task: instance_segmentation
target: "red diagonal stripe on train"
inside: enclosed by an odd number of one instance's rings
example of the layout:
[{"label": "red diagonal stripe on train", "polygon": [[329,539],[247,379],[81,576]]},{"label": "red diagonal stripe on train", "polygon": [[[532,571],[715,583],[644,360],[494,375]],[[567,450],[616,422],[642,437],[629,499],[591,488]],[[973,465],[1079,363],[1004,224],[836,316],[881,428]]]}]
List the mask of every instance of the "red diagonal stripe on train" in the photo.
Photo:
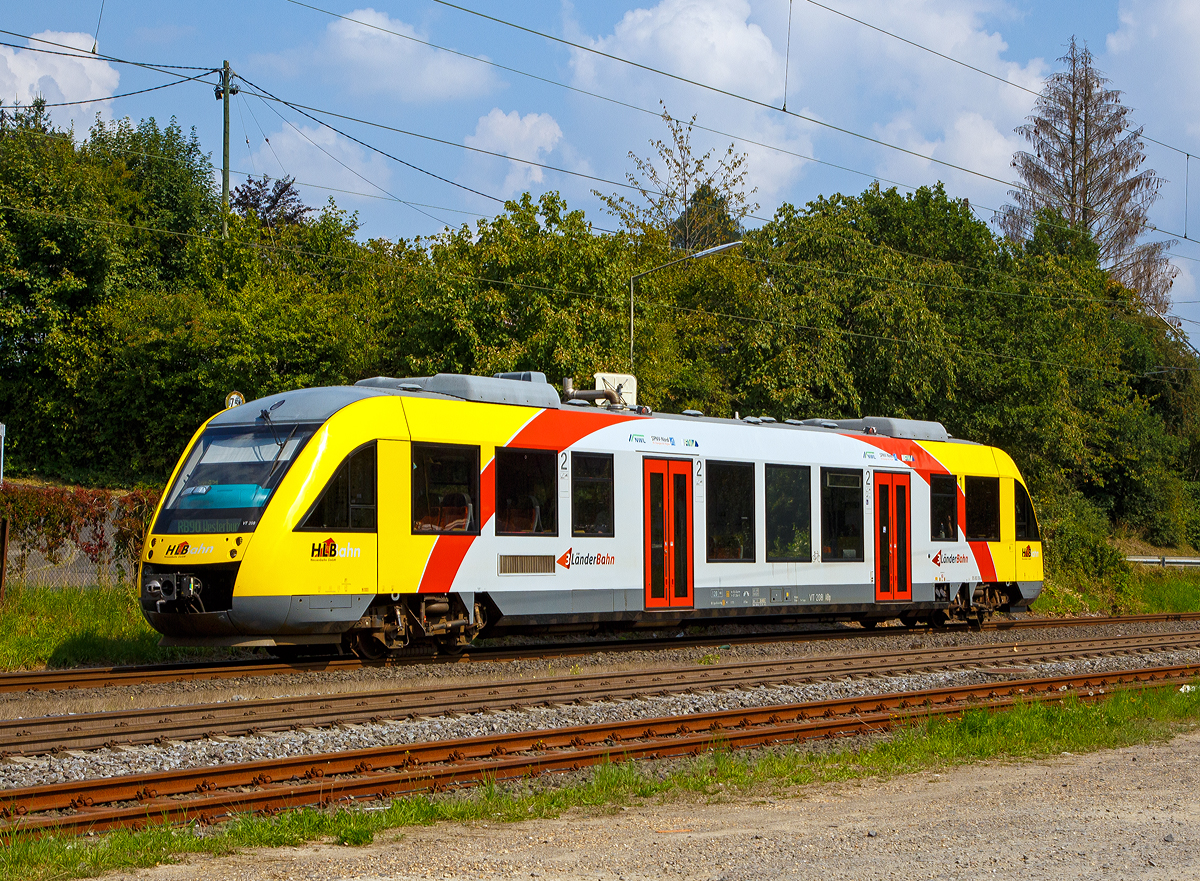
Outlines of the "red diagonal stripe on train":
[{"label": "red diagonal stripe on train", "polygon": [[[912,462],[897,462],[897,466],[908,465],[928,484],[931,474],[948,474],[952,473],[930,453],[913,440],[882,437],[877,435],[854,434],[850,436],[898,458],[906,455],[914,458]],[[984,581],[996,581],[996,567],[987,542],[967,541],[979,566],[980,578]],[[965,496],[960,486],[958,492],[958,520],[961,529],[966,524],[965,507]],[[886,469],[889,462],[885,459],[872,462],[871,466]]]},{"label": "red diagonal stripe on train", "polygon": [[[630,414],[582,411],[544,410],[523,427],[509,442],[508,446],[542,449],[564,450],[588,435],[603,428],[638,418]],[[464,559],[476,536],[466,535],[444,535],[437,538],[421,579],[419,593],[448,593]],[[495,507],[494,458],[483,470],[480,479],[480,522],[483,526],[493,518]]]}]

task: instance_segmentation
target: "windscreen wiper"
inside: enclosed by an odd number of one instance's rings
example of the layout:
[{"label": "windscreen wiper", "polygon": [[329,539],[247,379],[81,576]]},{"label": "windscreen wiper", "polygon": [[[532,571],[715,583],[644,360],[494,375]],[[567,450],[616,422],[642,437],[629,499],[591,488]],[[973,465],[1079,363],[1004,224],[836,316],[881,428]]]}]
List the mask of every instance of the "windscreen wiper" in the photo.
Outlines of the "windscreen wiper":
[{"label": "windscreen wiper", "polygon": [[280,441],[268,409],[264,408],[260,412],[260,416],[266,423],[272,434],[274,442],[282,448],[283,445]]},{"label": "windscreen wiper", "polygon": [[293,425],[292,429],[286,439],[281,444],[277,439],[276,441],[279,445],[276,455],[272,461],[270,470],[263,484],[264,488],[270,481],[279,460],[288,442],[290,442],[298,429],[299,425]]}]

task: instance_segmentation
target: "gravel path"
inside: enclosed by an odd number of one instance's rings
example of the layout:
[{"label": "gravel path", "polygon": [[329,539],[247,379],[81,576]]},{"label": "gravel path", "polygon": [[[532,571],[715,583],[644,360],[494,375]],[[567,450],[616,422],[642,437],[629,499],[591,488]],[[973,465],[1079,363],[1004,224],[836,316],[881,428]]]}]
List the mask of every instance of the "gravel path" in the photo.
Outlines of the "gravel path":
[{"label": "gravel path", "polygon": [[0,763],[0,789],[121,775],[208,766],[291,756],[486,735],[495,733],[557,728],[625,719],[670,716],[941,687],[1016,678],[1033,678],[1144,667],[1200,663],[1200,651],[1176,652],[1036,664],[1020,677],[977,670],[951,671],[901,676],[835,680],[796,686],[760,687],[520,710],[506,709],[482,713],[245,736],[64,753],[56,756],[10,757]]},{"label": "gravel path", "polygon": [[617,811],[573,812],[561,818],[510,824],[439,825],[389,833],[367,848],[320,846],[252,852],[223,858],[193,857],[181,865],[156,867],[119,878],[143,881],[272,881],[302,878],[314,881],[411,881],[415,879],[600,879],[604,881],[679,878],[707,881],[790,881],[794,879],[1032,879],[1182,879],[1200,876],[1200,734],[1192,733],[1164,743],[1021,764],[974,765],[941,774],[924,772],[888,780],[809,786],[792,793],[764,793],[737,801],[686,796],[667,805],[639,805]]}]

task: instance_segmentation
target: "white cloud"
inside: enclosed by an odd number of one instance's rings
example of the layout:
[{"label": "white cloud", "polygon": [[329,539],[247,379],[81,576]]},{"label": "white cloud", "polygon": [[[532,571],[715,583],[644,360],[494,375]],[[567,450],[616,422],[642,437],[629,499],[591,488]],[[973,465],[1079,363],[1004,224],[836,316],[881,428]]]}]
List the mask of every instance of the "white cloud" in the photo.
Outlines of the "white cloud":
[{"label": "white cloud", "polygon": [[[783,102],[786,65],[788,109],[1007,181],[1012,151],[1020,146],[1013,132],[1032,108],[1033,94],[968,70],[810,4],[798,3],[793,8],[790,62],[785,61],[788,38],[788,4],[758,0],[661,0],[654,6],[628,11],[605,36],[576,35],[577,40],[600,50],[778,107]],[[697,114],[699,124],[880,176],[919,185],[945,180],[953,192],[996,205],[1005,198],[1006,187],[760,107],[576,50],[572,61],[576,84],[605,94],[662,99],[677,118]],[[962,58],[1025,89],[1039,90],[1046,65],[1039,57],[1022,64],[1007,60],[1005,39],[982,24],[986,15],[1004,6],[1002,0],[899,0],[885,5],[869,0],[842,0],[838,9],[956,58]],[[769,212],[776,197],[802,202],[792,188],[812,167],[793,155],[741,141],[734,148],[749,155],[748,179]],[[854,192],[867,182],[865,177],[822,171],[823,186]],[[730,138],[695,132],[696,140],[723,150]],[[644,121],[633,126],[651,137],[662,137],[662,125]],[[638,141],[628,144],[642,156]]]},{"label": "white cloud", "polygon": [[411,25],[369,7],[348,12],[347,17],[365,24],[338,19],[327,26],[322,49],[313,55],[306,53],[296,68],[302,71],[310,65],[314,56],[335,73],[350,91],[365,94],[385,95],[409,102],[427,102],[475,96],[493,90],[495,83],[491,69],[484,64],[424,46],[413,40],[426,38]]},{"label": "white cloud", "polygon": [[[480,117],[474,134],[466,137],[464,142],[469,146],[491,151],[515,158],[527,159],[539,162],[558,145],[563,136],[561,128],[550,114],[529,113],[523,117],[515,110],[507,114],[494,107],[486,116]],[[507,197],[526,190],[533,184],[543,182],[543,169],[523,163],[508,163],[508,170],[502,186],[503,195]]]},{"label": "white cloud", "polygon": [[[33,35],[39,39],[68,46],[81,50],[80,56],[54,55],[0,46],[0,99],[10,106],[15,100],[27,105],[39,96],[51,104],[105,98],[114,94],[119,82],[119,72],[108,63],[91,56],[93,37],[87,34],[46,31]],[[84,128],[93,120],[98,109],[107,117],[107,106],[99,104],[84,104],[68,107],[50,109],[53,118],[61,124],[73,123]],[[30,45],[64,51],[55,47],[30,41]]]},{"label": "white cloud", "polygon": [[[721,88],[751,95],[760,100],[774,101],[782,94],[784,66],[783,59],[758,25],[749,23],[751,8],[747,0],[662,0],[655,7],[628,11],[616,25],[611,35],[587,41],[592,48]],[[593,54],[574,50],[572,63],[578,79],[589,83],[611,78],[613,63]]]},{"label": "white cloud", "polygon": [[[292,176],[302,185],[307,184],[373,195],[387,195],[367,182],[372,182],[386,189],[390,186],[391,170],[384,157],[368,151],[323,127],[300,126],[296,128],[286,127],[269,135],[270,145],[263,144],[253,155],[253,167],[261,174],[266,173],[273,177]],[[341,204],[360,200],[353,196],[323,189],[314,189],[304,193],[306,205],[320,206],[331,195]]]}]

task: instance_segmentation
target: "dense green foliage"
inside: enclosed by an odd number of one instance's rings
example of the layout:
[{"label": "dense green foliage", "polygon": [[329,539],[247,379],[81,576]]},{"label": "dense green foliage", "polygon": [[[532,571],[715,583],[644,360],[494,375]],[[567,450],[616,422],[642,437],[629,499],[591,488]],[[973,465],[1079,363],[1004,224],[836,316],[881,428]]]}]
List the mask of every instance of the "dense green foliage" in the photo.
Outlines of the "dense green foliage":
[{"label": "dense green foliage", "polygon": [[[556,194],[510,202],[500,216],[427,239],[359,242],[356,219],[330,204],[295,223],[262,224],[253,212],[230,218],[228,241],[222,241],[209,160],[177,124],[99,122],[82,140],[55,129],[36,106],[4,117],[0,130],[0,418],[9,424],[8,465],[16,472],[91,482],[161,484],[195,428],[236,388],[252,397],[299,386],[348,382],[371,376],[540,369],[553,378],[629,369],[627,320],[629,275],[674,259],[670,227],[600,235]],[[646,275],[638,284],[635,364],[642,401],[657,409],[801,417],[882,414],[942,421],[954,435],[995,444],[1010,452],[1030,481],[1051,537],[1050,560],[1062,574],[1122,571],[1105,538],[1117,521],[1157,544],[1200,542],[1200,364],[1173,331],[1099,268],[1095,243],[1048,214],[1023,246],[1008,245],[938,184],[907,195],[873,186],[858,196],[821,197],[802,208],[784,204],[763,228],[745,232],[742,251]]]}]

